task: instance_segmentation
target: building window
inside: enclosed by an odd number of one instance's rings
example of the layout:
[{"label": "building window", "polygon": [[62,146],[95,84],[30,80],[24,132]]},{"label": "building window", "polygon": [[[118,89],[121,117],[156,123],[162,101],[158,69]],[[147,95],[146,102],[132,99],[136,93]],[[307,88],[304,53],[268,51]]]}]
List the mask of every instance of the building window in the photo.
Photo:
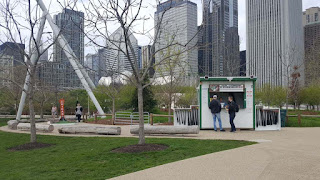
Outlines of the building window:
[{"label": "building window", "polygon": [[315,21],[319,21],[319,17],[318,13],[315,13]]},{"label": "building window", "polygon": [[306,17],[307,19],[308,24],[310,21],[310,15],[306,15],[308,16]]}]

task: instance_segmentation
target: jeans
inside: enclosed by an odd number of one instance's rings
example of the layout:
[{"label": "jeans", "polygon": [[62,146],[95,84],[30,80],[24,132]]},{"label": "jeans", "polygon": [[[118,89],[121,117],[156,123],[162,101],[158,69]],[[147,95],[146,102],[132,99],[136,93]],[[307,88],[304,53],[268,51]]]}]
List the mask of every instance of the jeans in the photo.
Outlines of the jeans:
[{"label": "jeans", "polygon": [[81,115],[79,114],[76,115],[78,121],[79,123],[81,119]]},{"label": "jeans", "polygon": [[235,114],[229,114],[230,122],[231,127],[231,131],[236,131],[236,129],[234,124]]},{"label": "jeans", "polygon": [[222,126],[220,113],[212,113],[214,122],[214,130],[217,130],[216,123],[216,119],[218,119],[220,130],[223,130]]}]

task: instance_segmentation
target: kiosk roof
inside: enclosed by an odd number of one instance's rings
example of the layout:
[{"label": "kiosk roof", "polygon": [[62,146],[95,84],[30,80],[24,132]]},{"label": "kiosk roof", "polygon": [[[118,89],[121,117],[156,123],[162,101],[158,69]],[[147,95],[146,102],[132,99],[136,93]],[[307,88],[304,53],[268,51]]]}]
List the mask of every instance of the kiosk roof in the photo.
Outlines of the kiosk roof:
[{"label": "kiosk roof", "polygon": [[207,81],[256,81],[257,79],[256,77],[250,78],[252,77],[200,77],[200,82]]}]

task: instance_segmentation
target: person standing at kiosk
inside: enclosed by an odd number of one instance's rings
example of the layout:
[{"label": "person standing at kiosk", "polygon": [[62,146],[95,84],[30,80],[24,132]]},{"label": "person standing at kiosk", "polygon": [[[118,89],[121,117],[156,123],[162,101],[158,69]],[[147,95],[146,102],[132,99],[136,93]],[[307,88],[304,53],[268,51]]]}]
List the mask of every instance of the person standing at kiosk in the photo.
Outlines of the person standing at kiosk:
[{"label": "person standing at kiosk", "polygon": [[228,97],[228,102],[226,108],[227,112],[228,110],[230,120],[231,130],[230,132],[235,132],[236,130],[234,123],[235,115],[236,117],[236,112],[239,112],[239,106],[235,103],[237,102],[233,101],[233,97],[231,96]]},{"label": "person standing at kiosk", "polygon": [[217,95],[215,95],[214,94],[213,99],[210,103],[209,108],[210,109],[213,116],[214,126],[214,131],[217,131],[216,122],[217,117],[218,119],[220,129],[220,131],[226,131],[222,128],[221,115],[220,116],[221,109],[221,105],[219,101],[217,99]]}]

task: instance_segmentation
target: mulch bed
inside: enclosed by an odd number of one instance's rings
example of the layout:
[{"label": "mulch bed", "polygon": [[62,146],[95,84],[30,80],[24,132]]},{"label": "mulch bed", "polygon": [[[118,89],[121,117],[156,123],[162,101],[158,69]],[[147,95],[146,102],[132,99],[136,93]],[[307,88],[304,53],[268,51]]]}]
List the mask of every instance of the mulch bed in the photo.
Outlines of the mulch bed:
[{"label": "mulch bed", "polygon": [[7,150],[12,151],[25,151],[29,150],[38,149],[49,147],[53,145],[54,144],[49,144],[41,143],[35,142],[37,143],[29,143],[13,147],[12,147]]},{"label": "mulch bed", "polygon": [[123,153],[139,153],[144,152],[157,151],[161,151],[167,149],[168,147],[167,145],[155,144],[145,144],[139,145],[141,144],[137,144],[135,145],[131,145],[115,149],[110,152]]}]

